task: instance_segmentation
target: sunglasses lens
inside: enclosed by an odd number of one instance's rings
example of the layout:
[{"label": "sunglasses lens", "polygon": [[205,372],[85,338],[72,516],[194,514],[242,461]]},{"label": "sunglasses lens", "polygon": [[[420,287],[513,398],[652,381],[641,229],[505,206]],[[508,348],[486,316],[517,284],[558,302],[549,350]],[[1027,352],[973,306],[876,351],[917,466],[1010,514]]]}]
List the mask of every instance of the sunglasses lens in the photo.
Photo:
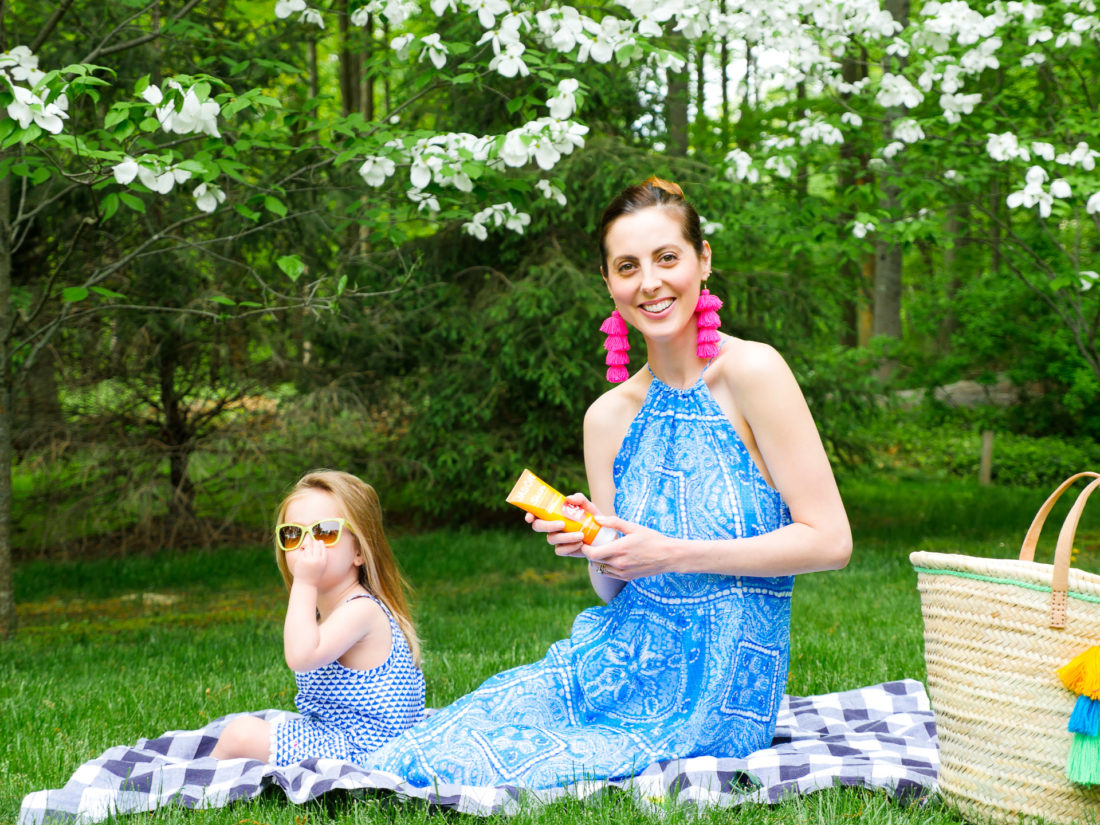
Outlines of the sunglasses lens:
[{"label": "sunglasses lens", "polygon": [[301,543],[303,538],[304,532],[300,526],[294,525],[284,525],[279,528],[278,535],[278,540],[281,547],[285,550],[295,550]]},{"label": "sunglasses lens", "polygon": [[327,546],[332,546],[340,539],[341,523],[337,520],[328,520],[320,522],[313,527],[313,532],[314,538],[320,541]]}]

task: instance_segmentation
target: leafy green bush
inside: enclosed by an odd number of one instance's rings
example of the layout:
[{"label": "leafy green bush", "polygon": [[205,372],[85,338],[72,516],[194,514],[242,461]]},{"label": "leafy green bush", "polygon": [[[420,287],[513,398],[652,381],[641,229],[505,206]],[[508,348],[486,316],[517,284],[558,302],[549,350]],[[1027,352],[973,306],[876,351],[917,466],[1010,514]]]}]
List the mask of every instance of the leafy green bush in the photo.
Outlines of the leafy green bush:
[{"label": "leafy green bush", "polygon": [[[915,425],[912,421],[897,418],[873,436],[872,460],[865,467],[875,472],[884,472],[904,477],[976,479],[979,475],[982,437],[980,430],[963,428],[956,422],[932,427]],[[999,484],[1024,487],[1052,487],[1069,475],[1087,469],[1100,469],[1100,445],[1086,438],[1036,437],[995,431],[992,460],[992,481]]]}]

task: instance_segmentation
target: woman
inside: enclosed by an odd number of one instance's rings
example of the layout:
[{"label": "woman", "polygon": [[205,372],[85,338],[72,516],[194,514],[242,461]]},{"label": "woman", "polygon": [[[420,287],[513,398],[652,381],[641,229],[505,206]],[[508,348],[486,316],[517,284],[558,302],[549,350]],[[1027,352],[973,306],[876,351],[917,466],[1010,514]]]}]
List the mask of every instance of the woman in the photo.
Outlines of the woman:
[{"label": "woman", "polygon": [[577,493],[569,503],[598,515],[598,522],[621,532],[619,539],[598,547],[586,546],[560,522],[532,521],[561,555],[586,556],[594,589],[609,605],[584,611],[575,621],[570,638],[553,644],[544,660],[502,673],[383,747],[365,763],[421,784],[513,785],[543,789],[585,779],[615,779],[636,773],[655,761],[705,754],[736,758],[769,745],[787,676],[790,597],[794,573],[843,568],[851,551],[851,534],[837,488],[804,398],[783,359],[769,346],[714,334],[711,297],[697,310],[710,271],[711,249],[701,234],[698,216],[676,185],[653,178],[620,194],[605,211],[600,226],[602,273],[616,310],[608,322],[609,378],[619,378],[624,320],[646,339],[650,363],[593,403],[584,420],[585,457],[592,501]]}]

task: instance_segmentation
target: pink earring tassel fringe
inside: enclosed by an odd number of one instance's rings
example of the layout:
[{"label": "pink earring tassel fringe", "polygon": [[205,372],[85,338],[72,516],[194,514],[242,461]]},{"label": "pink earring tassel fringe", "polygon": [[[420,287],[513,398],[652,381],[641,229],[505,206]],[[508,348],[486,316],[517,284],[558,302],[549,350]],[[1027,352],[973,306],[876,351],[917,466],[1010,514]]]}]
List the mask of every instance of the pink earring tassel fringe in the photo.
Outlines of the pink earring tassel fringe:
[{"label": "pink earring tassel fringe", "polygon": [[720,338],[718,331],[721,322],[717,312],[723,306],[723,302],[718,297],[711,294],[705,287],[701,292],[696,306],[697,336],[697,356],[702,359],[711,359],[718,355]]},{"label": "pink earring tassel fringe", "polygon": [[630,348],[627,338],[627,326],[618,311],[614,310],[611,315],[601,324],[600,330],[608,336],[603,346],[607,351],[605,362],[608,367],[606,375],[607,380],[612,383],[619,383],[625,381],[630,376],[626,366],[630,361],[627,352]]}]

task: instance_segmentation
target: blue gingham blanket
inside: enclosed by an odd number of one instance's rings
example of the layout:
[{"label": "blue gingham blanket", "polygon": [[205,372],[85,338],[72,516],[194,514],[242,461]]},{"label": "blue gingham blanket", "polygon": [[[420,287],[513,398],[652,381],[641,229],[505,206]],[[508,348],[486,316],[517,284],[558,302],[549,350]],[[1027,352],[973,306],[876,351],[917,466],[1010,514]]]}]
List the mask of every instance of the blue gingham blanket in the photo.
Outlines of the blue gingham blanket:
[{"label": "blue gingham blanket", "polygon": [[[839,693],[783,698],[772,746],[739,759],[702,756],[654,763],[636,776],[616,781],[585,781],[567,787],[536,791],[510,786],[477,787],[440,784],[429,788],[412,787],[398,776],[331,759],[310,759],[286,768],[244,759],[218,761],[209,756],[224,725],[237,714],[223,717],[198,730],[168,732],[154,739],[141,739],[133,746],[116,746],[79,767],[64,788],[29,793],[22,802],[18,824],[99,822],[115,814],[149,811],[164,805],[219,807],[278,787],[292,803],[301,803],[332,792],[386,792],[475,815],[512,814],[524,807],[570,796],[583,799],[616,788],[633,796],[642,807],[682,804],[702,806],[729,806],[749,802],[774,803],[791,794],[804,794],[841,784],[884,789],[905,802],[934,792],[938,770],[938,751],[934,720],[922,682],[901,680]],[[254,714],[270,720],[283,720],[293,713],[269,709]]]}]

